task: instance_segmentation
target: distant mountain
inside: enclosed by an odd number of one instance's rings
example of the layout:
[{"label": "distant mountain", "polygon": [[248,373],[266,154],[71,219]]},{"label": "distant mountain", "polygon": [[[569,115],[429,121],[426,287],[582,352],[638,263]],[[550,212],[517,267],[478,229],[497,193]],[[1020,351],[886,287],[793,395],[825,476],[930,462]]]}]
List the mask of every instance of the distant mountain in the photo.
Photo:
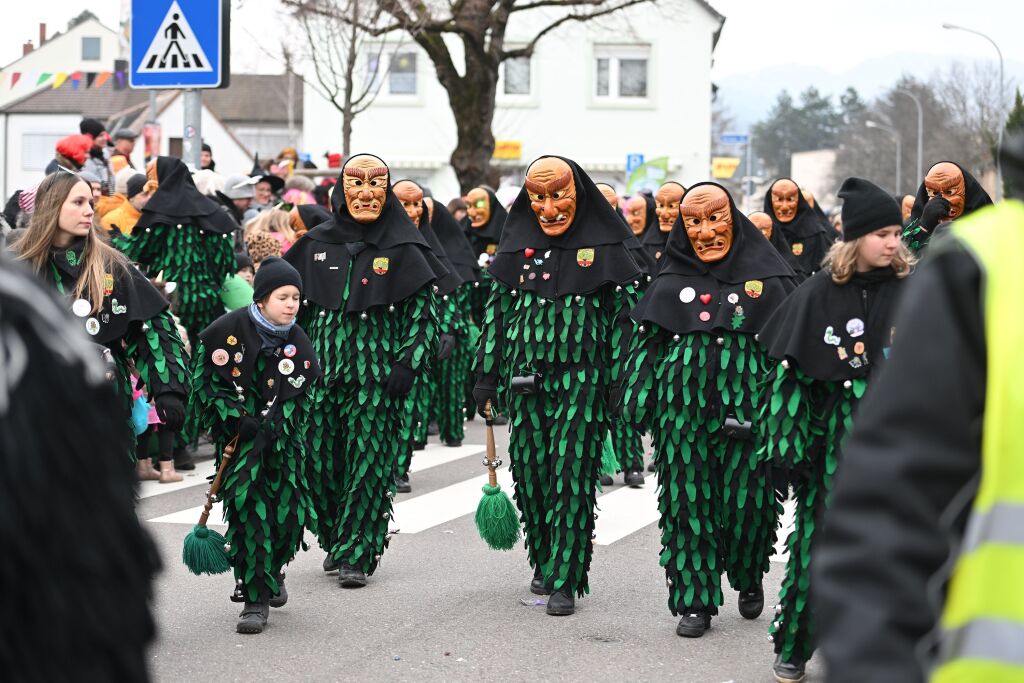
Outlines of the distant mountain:
[{"label": "distant mountain", "polygon": [[[896,53],[870,59],[845,72],[834,73],[819,67],[800,64],[773,67],[719,78],[712,77],[719,89],[718,96],[735,120],[737,130],[742,130],[762,119],[767,114],[781,90],[786,89],[797,100],[800,92],[813,85],[823,94],[837,96],[850,86],[854,87],[865,101],[870,101],[894,83],[902,74],[907,73],[921,80],[928,80],[935,71],[956,62],[970,63],[977,60],[953,55],[939,56],[920,53]],[[1009,94],[1012,84],[1024,84],[1024,63],[1008,61],[1005,65],[1005,76]]]}]

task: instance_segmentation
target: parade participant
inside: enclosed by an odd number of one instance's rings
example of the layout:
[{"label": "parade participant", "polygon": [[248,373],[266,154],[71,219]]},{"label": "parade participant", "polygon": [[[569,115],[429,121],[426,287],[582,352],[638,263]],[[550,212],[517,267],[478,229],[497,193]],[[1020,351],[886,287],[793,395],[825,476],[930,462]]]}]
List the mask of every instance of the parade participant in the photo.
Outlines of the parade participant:
[{"label": "parade participant", "polygon": [[234,223],[215,201],[202,195],[196,188],[185,164],[179,159],[161,156],[147,164],[145,191],[153,193],[144,207],[130,237],[115,237],[115,244],[134,262],[138,263],[151,274],[163,272],[166,279],[177,283],[179,298],[177,313],[191,338],[224,312],[219,295],[225,279],[235,271],[232,235]]},{"label": "parade participant", "polygon": [[304,526],[313,526],[315,517],[306,479],[309,473],[307,448],[301,426],[306,417],[306,393],[321,375],[314,347],[294,318],[300,307],[302,281],[296,269],[280,258],[268,258],[255,276],[252,304],[224,315],[200,333],[193,364],[190,421],[211,435],[218,454],[237,437],[237,446],[223,476],[219,497],[223,502],[228,556],[237,583],[231,600],[245,603],[235,630],[239,633],[261,633],[267,624],[270,606],[281,607],[288,601],[283,569],[301,547]]},{"label": "parade participant", "polygon": [[[423,189],[412,180],[400,180],[391,187],[409,218],[425,238],[432,251],[448,272],[437,280],[434,287],[439,332],[437,355],[430,359],[430,372],[419,373],[408,398],[403,427],[403,436],[406,446],[399,458],[396,473],[398,492],[411,492],[408,473],[413,451],[423,449],[426,444],[429,418],[438,388],[434,380],[434,371],[438,361],[450,359],[455,346],[459,314],[455,292],[463,282],[440,242],[431,225],[429,213],[425,208]],[[462,401],[451,404],[439,406],[440,410],[458,413],[456,419],[461,419],[463,415]],[[464,388],[461,382],[457,389]],[[448,422],[453,420],[449,415]]]},{"label": "parade participant", "polygon": [[425,196],[424,201],[429,211],[430,223],[456,271],[464,282],[455,291],[456,303],[459,314],[455,328],[456,345],[451,357],[433,365],[437,390],[433,403],[432,420],[437,423],[440,439],[449,447],[461,447],[464,436],[464,421],[475,416],[476,407],[472,395],[475,380],[472,368],[480,331],[472,316],[471,299],[474,290],[481,278],[481,267],[466,236],[458,222],[443,204]]},{"label": "parade participant", "polygon": [[802,680],[805,663],[814,651],[813,616],[808,596],[810,555],[841,458],[841,444],[852,423],[853,413],[875,368],[887,358],[896,332],[893,314],[897,296],[915,260],[900,239],[901,221],[900,208],[890,195],[864,179],[848,177],[838,193],[843,202],[843,241],[832,246],[822,270],[802,284],[783,304],[764,327],[759,338],[774,366],[768,373],[757,420],[763,460],[789,473],[796,499],[795,526],[788,539],[789,558],[771,631],[777,655],[773,671],[779,682]]},{"label": "parade participant", "polygon": [[[653,256],[644,247],[639,238],[635,237],[631,240],[627,240],[626,244],[632,256],[640,267],[645,277],[641,282],[642,286],[645,281],[650,282],[657,269],[657,263]],[[618,215],[628,227],[632,228],[629,222],[619,209],[619,199],[613,187],[606,183],[595,183],[596,186]],[[645,213],[648,205],[644,202]]]},{"label": "parade participant", "polygon": [[799,281],[800,267],[796,257],[793,254],[781,230],[775,230],[774,224],[770,215],[762,211],[755,211],[748,215],[749,220],[752,222],[771,244],[798,276]]},{"label": "parade participant", "polygon": [[901,206],[901,213],[903,221],[903,226],[906,227],[910,220],[913,207],[915,200],[915,195],[908,194],[897,197]]},{"label": "parade participant", "polygon": [[294,205],[289,212],[289,221],[295,236],[296,240],[314,227],[331,219],[331,212],[315,204]]},{"label": "parade participant", "polygon": [[670,232],[679,212],[679,203],[686,190],[682,185],[673,181],[668,181],[659,188],[655,196],[655,208],[658,230],[649,230],[642,241],[645,247],[655,260],[659,262],[665,251],[665,246]]},{"label": "parade participant", "polygon": [[260,164],[257,154],[249,177],[257,179],[254,185],[254,196],[251,206],[260,211],[268,209],[274,205],[277,195],[284,189],[285,181],[280,177],[270,173]]},{"label": "parade participant", "polygon": [[753,338],[795,285],[793,272],[754,226],[737,208],[725,188],[710,182],[691,186],[682,199],[679,218],[670,234],[659,273],[631,315],[638,324],[624,378],[624,417],[652,435],[659,485],[659,504],[662,545],[661,564],[665,569],[669,611],[681,617],[675,632],[684,637],[702,637],[722,603],[721,574],[725,571],[733,588],[739,592],[739,613],[750,620],[760,615],[763,607],[762,581],[772,555],[779,505],[776,500],[769,468],[758,460],[751,434],[759,383],[763,378],[763,355]]},{"label": "parade participant", "polygon": [[1000,154],[1008,199],[959,221],[929,248],[929,256],[908,284],[899,311],[900,329],[889,363],[873,382],[845,448],[846,458],[831,501],[822,538],[813,558],[815,608],[820,618],[820,648],[834,681],[1020,681],[1023,676],[1020,642],[1024,596],[1017,587],[1021,563],[1020,506],[1022,481],[1019,431],[1024,375],[1018,350],[1024,341],[1019,314],[1019,269],[1024,250],[1020,229],[1024,219],[1024,137],[1007,136]]},{"label": "parade participant", "polygon": [[525,529],[529,561],[535,572],[530,590],[539,594],[551,593],[546,612],[551,615],[573,614],[576,596],[589,592],[588,575],[593,545],[595,490],[609,418],[608,399],[612,369],[626,353],[619,340],[633,326],[627,314],[636,299],[641,271],[624,245],[631,235],[590,179],[573,161],[546,155],[529,165],[524,185],[511,209],[498,251],[489,269],[496,283],[486,314],[476,365],[478,379],[474,395],[481,413],[487,404],[505,406],[510,416],[510,468],[516,484],[515,497]]},{"label": "parade participant", "polygon": [[841,236],[838,232],[833,229],[831,222],[817,201],[812,191],[802,187],[801,194],[808,205],[817,217],[827,235],[832,243],[839,240]]},{"label": "parade participant", "polygon": [[780,231],[800,267],[799,276],[808,277],[820,269],[822,261],[834,240],[826,231],[825,227],[800,193],[800,189],[794,181],[788,178],[780,178],[772,183],[765,195],[763,211],[772,217],[773,230]]},{"label": "parade participant", "polygon": [[626,201],[625,212],[625,220],[635,237],[642,238],[649,228],[653,229],[657,222],[654,199],[643,193],[636,193]]},{"label": "parade participant", "polygon": [[403,447],[400,430],[407,396],[436,345],[437,323],[432,284],[445,270],[391,191],[388,166],[378,157],[361,153],[345,161],[332,198],[333,218],[308,231],[287,253],[286,258],[302,275],[305,293],[298,320],[312,340],[325,377],[314,386],[304,430],[311,447],[311,470],[308,478],[318,519],[313,530],[326,553],[325,572],[339,567],[339,583],[343,587],[361,587],[377,567],[388,541],[387,532],[395,486],[394,471]]},{"label": "parade participant", "polygon": [[130,236],[138,220],[141,216],[141,211],[151,197],[151,192],[146,191],[147,178],[142,174],[136,174],[128,180],[125,196],[125,201],[118,207],[108,213],[102,218],[101,227],[108,231],[117,230],[124,236]]},{"label": "parade participant", "polygon": [[474,321],[479,327],[482,323],[484,310],[490,295],[491,279],[487,270],[490,262],[495,256],[507,215],[506,211],[492,190],[482,187],[475,187],[466,195],[467,217],[464,221],[465,231],[481,268],[481,277],[472,294],[471,303]]},{"label": "parade participant", "polygon": [[[92,191],[76,174],[59,172],[44,179],[37,189],[31,225],[13,247],[20,259],[64,296],[74,316],[93,342],[109,349],[117,370],[117,388],[125,422],[129,422],[132,406],[132,385],[130,366],[134,365],[167,429],[174,431],[182,426],[187,380],[185,352],[164,298],[142,274],[117,251],[104,243],[92,225]],[[161,462],[161,470],[175,471],[172,462]]]},{"label": "parade participant", "polygon": [[[108,382],[96,348],[74,326],[46,287],[0,252],[0,402],[0,540],[5,558],[0,563],[0,580],[6,588],[0,604],[0,670],[5,681],[118,681],[142,683],[149,680],[147,646],[154,638],[155,630],[149,604],[153,577],[160,565],[158,554],[135,511],[132,475],[123,458],[133,442],[127,417],[109,406],[118,399]],[[40,195],[38,209],[48,215],[54,208],[46,195],[62,187],[61,182],[49,184]]]},{"label": "parade participant", "polygon": [[930,168],[916,194],[909,221],[901,236],[913,253],[919,254],[926,248],[932,235],[945,230],[952,221],[970,214],[980,208],[992,204],[991,198],[975,178],[958,164],[948,161],[941,161]]}]

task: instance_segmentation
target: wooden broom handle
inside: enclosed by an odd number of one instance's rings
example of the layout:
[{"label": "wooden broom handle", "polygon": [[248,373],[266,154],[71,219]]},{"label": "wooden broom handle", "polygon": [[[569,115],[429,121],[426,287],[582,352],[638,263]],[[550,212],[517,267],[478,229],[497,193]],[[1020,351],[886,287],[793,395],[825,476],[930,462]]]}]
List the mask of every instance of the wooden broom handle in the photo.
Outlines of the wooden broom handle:
[{"label": "wooden broom handle", "polygon": [[234,438],[227,444],[222,455],[221,463],[218,469],[216,476],[207,492],[207,500],[198,523],[202,527],[206,527],[214,502],[214,498],[219,491],[226,468],[237,447],[239,440],[239,436],[237,433]]},{"label": "wooden broom handle", "polygon": [[493,428],[493,421],[491,409],[491,403],[489,399],[485,405],[484,411],[485,415],[488,465],[488,484],[492,487],[498,486],[497,475],[494,463],[496,462],[496,449]]}]

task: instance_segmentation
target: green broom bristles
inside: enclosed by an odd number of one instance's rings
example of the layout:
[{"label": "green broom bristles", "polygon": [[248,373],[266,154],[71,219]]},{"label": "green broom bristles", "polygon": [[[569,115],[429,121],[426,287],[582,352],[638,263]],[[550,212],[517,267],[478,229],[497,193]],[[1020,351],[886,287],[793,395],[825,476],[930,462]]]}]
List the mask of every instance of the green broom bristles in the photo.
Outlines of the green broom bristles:
[{"label": "green broom bristles", "polygon": [[483,488],[484,495],[478,505],[475,520],[480,535],[490,548],[497,550],[510,550],[516,545],[520,537],[520,527],[517,512],[514,505],[507,494],[501,490],[500,485],[496,486],[485,484]]},{"label": "green broom bristles", "polygon": [[216,531],[197,524],[185,538],[183,547],[182,558],[184,565],[195,575],[207,574],[212,575],[227,572],[230,566],[225,548],[225,538]]},{"label": "green broom bristles", "polygon": [[619,465],[612,443],[610,432],[606,437],[603,447],[601,465],[601,474],[610,476],[614,476],[619,469]]}]

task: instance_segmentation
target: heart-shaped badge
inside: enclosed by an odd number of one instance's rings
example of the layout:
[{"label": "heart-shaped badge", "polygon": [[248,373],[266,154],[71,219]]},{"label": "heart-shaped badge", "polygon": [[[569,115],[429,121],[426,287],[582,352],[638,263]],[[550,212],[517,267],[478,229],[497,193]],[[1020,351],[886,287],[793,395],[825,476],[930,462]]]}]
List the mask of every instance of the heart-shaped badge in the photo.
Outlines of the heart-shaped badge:
[{"label": "heart-shaped badge", "polygon": [[534,255],[535,251],[533,248],[528,247],[524,249],[524,254],[527,258],[531,258]]},{"label": "heart-shaped badge", "polygon": [[700,295],[700,300],[702,304],[707,305],[711,302],[711,298],[712,298],[710,293],[705,293]]}]

